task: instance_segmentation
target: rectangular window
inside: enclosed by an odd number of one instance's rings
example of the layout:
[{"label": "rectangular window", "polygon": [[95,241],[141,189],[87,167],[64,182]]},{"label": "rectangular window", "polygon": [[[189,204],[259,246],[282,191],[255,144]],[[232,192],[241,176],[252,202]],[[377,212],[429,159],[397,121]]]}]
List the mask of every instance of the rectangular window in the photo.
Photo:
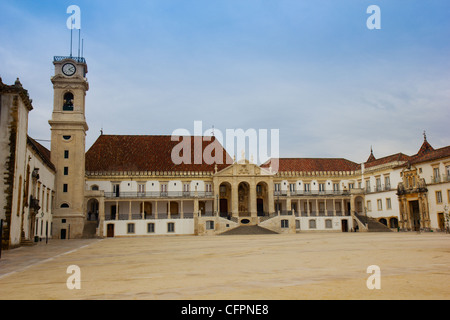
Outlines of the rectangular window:
[{"label": "rectangular window", "polygon": [[281,228],[289,228],[289,220],[281,220]]},{"label": "rectangular window", "polygon": [[325,191],[325,183],[319,183],[319,191],[321,192]]},{"label": "rectangular window", "polygon": [[338,192],[339,190],[339,183],[333,183],[333,191]]},{"label": "rectangular window", "polygon": [[440,191],[436,191],[436,203],[441,204],[442,202],[442,192]]},{"label": "rectangular window", "polygon": [[296,218],[295,222],[296,228],[297,230],[301,229],[300,220],[297,220]]},{"label": "rectangular window", "polygon": [[167,185],[166,183],[162,183],[160,186],[161,197],[162,196],[167,196]]},{"label": "rectangular window", "polygon": [[214,230],[214,221],[206,221],[206,230]]},{"label": "rectangular window", "polygon": [[330,229],[332,228],[332,220],[330,219],[326,219],[325,222],[325,228]]},{"label": "rectangular window", "polygon": [[175,224],[172,222],[171,222],[167,224],[167,231],[168,233],[172,233],[175,232]]},{"label": "rectangular window", "polygon": [[69,173],[69,168],[68,167],[64,167],[64,174],[66,177]]},{"label": "rectangular window", "polygon": [[120,184],[113,184],[113,192],[116,197],[119,197],[120,195]]},{"label": "rectangular window", "polygon": [[390,190],[390,178],[391,177],[387,176],[385,178],[385,190]]},{"label": "rectangular window", "polygon": [[296,189],[296,184],[294,183],[290,183],[289,185],[289,189],[291,193],[295,193]]},{"label": "rectangular window", "polygon": [[69,158],[69,150],[65,150],[64,153],[64,158],[67,159]]},{"label": "rectangular window", "polygon": [[68,184],[63,184],[63,192],[66,193],[68,192]]},{"label": "rectangular window", "polygon": [[438,178],[439,176],[439,168],[437,167],[438,168],[433,168],[433,170],[434,178]]},{"label": "rectangular window", "polygon": [[305,183],[304,186],[304,191],[306,192],[310,192],[310,183]]},{"label": "rectangular window", "polygon": [[153,223],[148,223],[147,226],[147,233],[154,233],[155,231],[155,224]]},{"label": "rectangular window", "polygon": [[206,192],[211,193],[212,191],[212,184],[210,183],[206,183],[205,188],[206,188]]},{"label": "rectangular window", "polygon": [[354,183],[349,183],[349,189],[354,189]]},{"label": "rectangular window", "polygon": [[386,205],[387,209],[392,209],[391,199],[389,198],[387,198],[386,201]]},{"label": "rectangular window", "polygon": [[312,229],[316,229],[316,221],[315,219],[311,219],[310,221],[309,219],[309,228]]},{"label": "rectangular window", "polygon": [[275,192],[279,192],[281,189],[281,184],[277,183],[275,185],[274,183]]},{"label": "rectangular window", "polygon": [[367,202],[367,209],[368,211],[372,211],[371,202],[369,199]]},{"label": "rectangular window", "polygon": [[135,224],[133,223],[128,223],[127,226],[127,233],[130,234],[134,234],[135,232]]},{"label": "rectangular window", "polygon": [[379,199],[377,201],[377,207],[380,212],[382,209],[382,201],[383,200]]},{"label": "rectangular window", "polygon": [[138,193],[145,193],[146,189],[146,187],[145,183],[141,183],[139,184],[138,185]]},{"label": "rectangular window", "polygon": [[366,180],[366,192],[370,192],[370,180]]},{"label": "rectangular window", "polygon": [[377,178],[376,181],[376,189],[377,191],[381,191],[381,178]]}]

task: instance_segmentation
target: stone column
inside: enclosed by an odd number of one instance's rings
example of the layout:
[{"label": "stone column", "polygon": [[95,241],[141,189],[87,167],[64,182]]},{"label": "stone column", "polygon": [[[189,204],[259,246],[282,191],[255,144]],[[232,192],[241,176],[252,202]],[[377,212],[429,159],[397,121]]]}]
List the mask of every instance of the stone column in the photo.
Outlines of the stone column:
[{"label": "stone column", "polygon": [[128,220],[132,220],[132,203],[130,199],[129,203],[129,207]]},{"label": "stone column", "polygon": [[268,208],[269,214],[271,214],[275,212],[274,201],[274,192],[273,181],[269,181],[268,184]]},{"label": "stone column", "polygon": [[249,184],[249,195],[250,205],[249,207],[250,215],[252,218],[256,218],[257,216],[257,207],[256,203],[257,199],[256,190],[256,185],[254,181],[251,181]]},{"label": "stone column", "polygon": [[180,203],[180,218],[183,219],[184,219],[184,211],[183,204],[183,200],[181,200]]},{"label": "stone column", "polygon": [[231,198],[232,206],[232,216],[235,217],[239,217],[239,213],[238,194],[238,184],[235,182],[233,182],[231,188],[232,188],[231,192],[232,196]]},{"label": "stone column", "polygon": [[104,197],[101,197],[98,202],[99,202],[99,220],[98,231],[97,235],[101,237],[103,237],[103,227],[105,219],[105,210]]}]

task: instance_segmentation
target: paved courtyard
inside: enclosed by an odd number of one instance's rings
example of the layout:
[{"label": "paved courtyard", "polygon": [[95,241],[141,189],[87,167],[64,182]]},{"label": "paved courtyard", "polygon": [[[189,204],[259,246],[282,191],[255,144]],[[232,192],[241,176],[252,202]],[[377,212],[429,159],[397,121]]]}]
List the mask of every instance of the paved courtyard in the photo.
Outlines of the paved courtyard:
[{"label": "paved courtyard", "polygon": [[[95,240],[50,240],[48,244],[42,242],[33,247],[24,247],[9,251],[3,251],[0,263],[0,299],[126,299],[211,300],[222,299],[226,300],[335,299],[450,299],[450,235],[439,233],[302,233],[291,235],[217,236],[209,237],[180,236],[176,237],[122,238]],[[367,268],[373,264],[380,268],[381,289],[369,290],[366,283],[371,274],[367,273]],[[79,266],[81,289],[69,290],[66,283],[71,274],[67,274],[67,268],[72,265]]]}]

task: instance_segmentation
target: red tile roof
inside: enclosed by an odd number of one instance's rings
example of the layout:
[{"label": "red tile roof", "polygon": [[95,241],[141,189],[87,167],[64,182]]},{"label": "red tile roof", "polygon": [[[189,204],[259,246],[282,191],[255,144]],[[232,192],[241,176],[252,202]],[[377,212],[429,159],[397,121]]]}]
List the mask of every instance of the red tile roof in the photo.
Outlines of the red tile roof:
[{"label": "red tile roof", "polygon": [[409,156],[402,153],[399,153],[377,159],[374,158],[371,160],[364,163],[364,167],[367,168],[373,167],[379,165],[386,164],[392,162],[400,162],[407,161],[411,158]]},{"label": "red tile roof", "polygon": [[[87,152],[85,160],[87,172],[146,171],[172,172],[177,171],[205,171],[214,172],[215,167],[215,163],[209,165],[204,159],[200,159],[201,164],[194,164],[194,141],[199,140],[203,140],[202,137],[182,137],[185,138],[190,138],[191,146],[191,159],[190,163],[175,164],[172,160],[172,150],[184,140],[172,141],[171,136],[150,136],[128,135],[101,135]],[[215,145],[218,150],[224,150],[221,159],[222,164],[218,163],[217,168],[221,170],[233,163],[232,160],[225,150],[215,138],[210,141],[203,141],[202,146],[202,155],[207,147],[212,148],[206,150],[206,155],[211,154],[211,150]]]},{"label": "red tile roof", "polygon": [[54,164],[51,161],[51,155],[50,151],[35,140],[28,136],[27,137],[27,143],[37,154],[41,159],[51,170],[56,171]]},{"label": "red tile roof", "polygon": [[450,146],[446,146],[446,147],[431,150],[429,149],[425,152],[423,152],[423,149],[420,150],[419,153],[411,157],[410,162],[411,164],[415,164],[428,161],[431,161],[443,158],[450,157]]},{"label": "red tile roof", "polygon": [[[279,161],[278,172],[286,172],[290,171],[297,172],[311,172],[318,171],[322,172],[327,171],[355,171],[360,169],[360,165],[351,161],[341,158],[280,158]],[[272,159],[260,166],[262,167],[269,168],[271,164]]]}]

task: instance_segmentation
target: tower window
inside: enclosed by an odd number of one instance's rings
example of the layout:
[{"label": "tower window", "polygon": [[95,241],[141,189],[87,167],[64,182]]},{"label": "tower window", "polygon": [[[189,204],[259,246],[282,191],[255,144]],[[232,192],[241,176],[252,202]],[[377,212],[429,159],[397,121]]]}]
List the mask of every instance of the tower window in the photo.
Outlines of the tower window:
[{"label": "tower window", "polygon": [[64,153],[64,158],[67,159],[69,158],[69,150],[65,150]]},{"label": "tower window", "polygon": [[74,107],[73,106],[74,97],[72,93],[71,92],[67,92],[64,96],[63,107],[63,111],[73,111]]},{"label": "tower window", "polygon": [[68,184],[63,184],[63,192],[66,193],[68,192]]},{"label": "tower window", "polygon": [[68,167],[64,167],[64,175],[66,175],[67,176],[69,172],[69,168]]}]

